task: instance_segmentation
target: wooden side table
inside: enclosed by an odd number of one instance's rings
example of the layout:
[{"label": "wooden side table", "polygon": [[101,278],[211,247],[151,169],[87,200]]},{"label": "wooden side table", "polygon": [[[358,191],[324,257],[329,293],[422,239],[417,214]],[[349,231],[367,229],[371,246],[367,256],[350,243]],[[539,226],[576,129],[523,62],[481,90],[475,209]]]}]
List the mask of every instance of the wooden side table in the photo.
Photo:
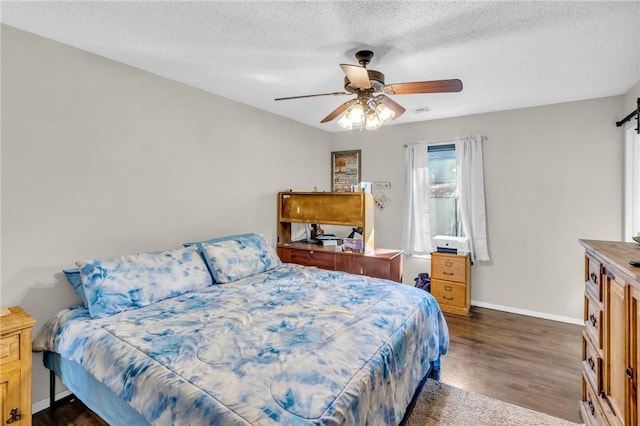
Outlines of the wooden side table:
[{"label": "wooden side table", "polygon": [[31,401],[32,382],[31,378],[32,358],[32,346],[31,331],[36,321],[17,305],[9,308],[9,314],[0,317],[0,375],[1,417],[2,425],[24,426],[32,424]]},{"label": "wooden side table", "polygon": [[431,256],[431,292],[438,302],[443,312],[467,315],[470,309],[471,264],[469,255],[462,255],[434,252]]}]

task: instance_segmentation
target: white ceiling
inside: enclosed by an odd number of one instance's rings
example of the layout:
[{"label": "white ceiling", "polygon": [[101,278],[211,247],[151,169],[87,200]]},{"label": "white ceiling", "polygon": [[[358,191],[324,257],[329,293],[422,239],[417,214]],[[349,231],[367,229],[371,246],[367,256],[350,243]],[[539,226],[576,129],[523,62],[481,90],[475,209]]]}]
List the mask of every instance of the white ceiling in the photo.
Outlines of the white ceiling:
[{"label": "white ceiling", "polygon": [[[538,2],[324,1],[240,1],[36,2],[1,2],[0,19],[2,23],[52,39],[327,131],[343,130],[334,122],[320,125],[320,120],[350,97],[323,97],[275,102],[276,97],[343,91],[343,76],[339,63],[356,63],[353,53],[366,47],[376,53],[369,67],[385,73],[387,83],[459,78],[465,86],[461,93],[398,95],[392,98],[408,110],[395,124],[624,94],[640,79],[640,1],[620,2]],[[425,107],[430,111],[418,113],[413,110]]]}]

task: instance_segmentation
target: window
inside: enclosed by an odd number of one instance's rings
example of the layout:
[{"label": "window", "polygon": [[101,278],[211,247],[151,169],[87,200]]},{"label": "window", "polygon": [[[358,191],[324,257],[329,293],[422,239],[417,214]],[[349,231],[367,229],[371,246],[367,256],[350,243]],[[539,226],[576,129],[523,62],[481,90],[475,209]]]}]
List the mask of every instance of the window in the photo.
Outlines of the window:
[{"label": "window", "polygon": [[472,261],[489,261],[488,245],[486,231],[486,212],[484,196],[484,179],[482,155],[482,143],[485,137],[481,135],[472,135],[441,143],[413,142],[406,144],[405,159],[406,168],[403,231],[403,248],[406,254],[414,256],[427,255],[432,251],[431,237],[435,235],[458,236],[468,237]]},{"label": "window", "polygon": [[430,216],[430,231],[431,237],[436,235],[455,236],[463,236],[459,204],[458,177],[455,148],[455,144],[440,144],[438,145],[429,145],[427,149],[429,177],[428,197]]}]

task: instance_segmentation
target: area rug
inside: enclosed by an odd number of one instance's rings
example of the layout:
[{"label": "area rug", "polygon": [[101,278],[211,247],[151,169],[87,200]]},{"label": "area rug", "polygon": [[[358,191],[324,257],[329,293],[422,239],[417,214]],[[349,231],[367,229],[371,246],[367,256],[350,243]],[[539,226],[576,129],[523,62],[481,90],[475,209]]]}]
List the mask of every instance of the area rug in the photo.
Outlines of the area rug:
[{"label": "area rug", "polygon": [[429,379],[425,384],[413,410],[406,422],[406,426],[512,426],[574,426],[578,424],[569,421],[531,410],[486,396],[470,392],[442,383]]}]

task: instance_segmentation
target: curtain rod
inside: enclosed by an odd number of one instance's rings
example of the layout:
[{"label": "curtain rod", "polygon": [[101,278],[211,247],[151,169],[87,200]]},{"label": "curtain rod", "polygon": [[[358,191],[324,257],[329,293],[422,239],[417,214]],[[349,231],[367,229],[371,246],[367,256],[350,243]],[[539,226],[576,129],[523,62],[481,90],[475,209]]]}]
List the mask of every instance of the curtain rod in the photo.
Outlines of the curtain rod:
[{"label": "curtain rod", "polygon": [[[419,143],[436,144],[452,143],[461,138],[459,137],[460,138],[455,138],[451,140],[434,141],[414,142],[407,143],[403,144],[403,147],[407,147],[411,145]],[[484,141],[488,139],[488,137],[483,135],[481,135],[481,140]]]},{"label": "curtain rod", "polygon": [[630,120],[635,116],[636,116],[637,124],[636,130],[637,134],[640,134],[640,97],[638,98],[637,99],[637,109],[629,114],[624,118],[620,121],[616,122],[616,127],[620,127],[625,123]]}]

